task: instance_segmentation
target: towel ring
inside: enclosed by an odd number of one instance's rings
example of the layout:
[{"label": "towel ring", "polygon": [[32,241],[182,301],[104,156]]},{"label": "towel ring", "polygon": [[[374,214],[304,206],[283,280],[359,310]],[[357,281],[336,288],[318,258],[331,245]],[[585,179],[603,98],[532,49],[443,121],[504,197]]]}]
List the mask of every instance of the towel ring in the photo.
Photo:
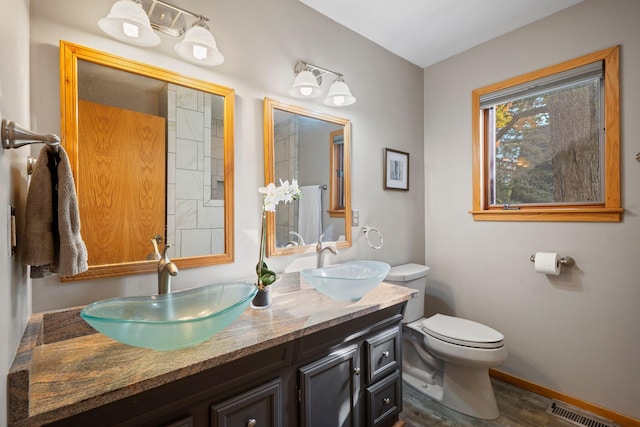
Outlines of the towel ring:
[{"label": "towel ring", "polygon": [[[378,230],[374,227],[366,225],[364,225],[363,227],[362,225],[362,230],[365,235],[365,237],[369,246],[373,249],[378,250],[376,249],[381,249],[383,245],[383,237],[380,231]],[[379,237],[380,243],[377,245],[372,244],[370,239],[369,234],[371,231],[375,232]]]}]

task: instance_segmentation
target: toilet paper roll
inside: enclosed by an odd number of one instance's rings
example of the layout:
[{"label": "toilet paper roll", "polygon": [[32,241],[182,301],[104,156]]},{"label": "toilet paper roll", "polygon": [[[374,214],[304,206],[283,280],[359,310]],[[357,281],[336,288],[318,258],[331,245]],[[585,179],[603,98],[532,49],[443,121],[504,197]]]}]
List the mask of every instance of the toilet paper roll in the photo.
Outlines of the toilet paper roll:
[{"label": "toilet paper roll", "polygon": [[560,269],[559,256],[557,253],[543,252],[539,252],[535,254],[535,259],[534,263],[536,272],[551,275],[560,275]]}]

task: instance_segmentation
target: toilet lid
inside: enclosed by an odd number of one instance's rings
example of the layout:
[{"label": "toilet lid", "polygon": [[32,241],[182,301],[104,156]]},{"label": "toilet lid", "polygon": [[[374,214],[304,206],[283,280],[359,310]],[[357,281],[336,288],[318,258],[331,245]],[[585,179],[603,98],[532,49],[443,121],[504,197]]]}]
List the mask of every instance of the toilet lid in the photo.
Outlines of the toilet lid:
[{"label": "toilet lid", "polygon": [[429,318],[422,320],[421,328],[426,333],[434,337],[447,342],[460,345],[477,348],[497,348],[503,345],[504,336],[499,332],[485,325],[470,320],[439,314],[437,314]]}]

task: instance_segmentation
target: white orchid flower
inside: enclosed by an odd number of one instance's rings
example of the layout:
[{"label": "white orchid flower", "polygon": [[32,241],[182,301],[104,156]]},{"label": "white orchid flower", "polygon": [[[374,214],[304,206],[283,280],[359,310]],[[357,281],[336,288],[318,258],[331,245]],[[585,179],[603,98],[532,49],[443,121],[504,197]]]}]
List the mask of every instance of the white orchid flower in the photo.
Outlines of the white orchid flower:
[{"label": "white orchid flower", "polygon": [[280,178],[280,185],[277,187],[274,183],[270,183],[265,187],[261,187],[258,189],[259,193],[264,194],[263,199],[263,209],[266,211],[275,211],[276,207],[280,202],[289,203],[300,197],[301,192],[296,180],[293,178],[291,185],[288,180],[283,182]]},{"label": "white orchid flower", "polygon": [[281,201],[285,203],[290,203],[293,199],[294,195],[292,191],[291,190],[290,185],[288,180],[284,181],[283,183],[281,179],[280,180],[280,188],[282,189],[281,196]]}]

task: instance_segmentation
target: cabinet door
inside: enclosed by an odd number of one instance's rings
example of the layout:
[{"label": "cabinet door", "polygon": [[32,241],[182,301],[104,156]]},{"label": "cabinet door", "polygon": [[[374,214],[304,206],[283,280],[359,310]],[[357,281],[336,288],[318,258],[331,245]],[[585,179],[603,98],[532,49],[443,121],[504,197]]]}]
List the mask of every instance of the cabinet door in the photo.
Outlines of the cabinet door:
[{"label": "cabinet door", "polygon": [[325,427],[330,426],[353,427],[358,426],[358,398],[360,387],[359,349],[356,344],[332,353],[328,356],[304,366],[299,369],[299,395],[301,420],[301,427]]},{"label": "cabinet door", "polygon": [[278,379],[248,391],[211,407],[211,413],[214,427],[277,427],[281,426],[281,417],[280,380]]}]

